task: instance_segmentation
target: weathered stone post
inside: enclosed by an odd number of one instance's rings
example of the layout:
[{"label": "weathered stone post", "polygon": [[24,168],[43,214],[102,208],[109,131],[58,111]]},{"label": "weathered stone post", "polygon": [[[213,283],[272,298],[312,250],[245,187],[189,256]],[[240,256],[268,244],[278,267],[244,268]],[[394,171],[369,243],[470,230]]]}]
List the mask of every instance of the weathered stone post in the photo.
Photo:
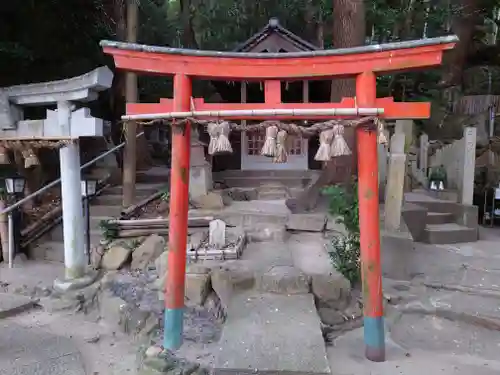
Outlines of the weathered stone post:
[{"label": "weathered stone post", "polygon": [[476,153],[476,127],[465,127],[463,135],[463,145],[464,149],[461,178],[460,189],[460,201],[462,204],[473,205],[474,182]]},{"label": "weathered stone post", "polygon": [[[388,157],[388,145],[384,144],[378,144],[378,160],[379,182],[379,198],[382,202],[383,198],[384,200],[387,181]],[[385,135],[388,140],[389,138],[389,131],[384,130]]]},{"label": "weathered stone post", "polygon": [[386,230],[399,230],[401,222],[401,212],[403,200],[403,194],[406,169],[406,156],[404,152],[405,142],[405,134],[397,131],[391,138],[390,144],[389,169],[386,191],[384,221]]},{"label": "weathered stone post", "polygon": [[428,174],[428,157],[429,141],[428,136],[426,133],[422,133],[420,137],[419,158],[419,168],[424,174],[426,177]]},{"label": "weathered stone post", "polygon": [[211,164],[206,160],[204,152],[204,145],[199,139],[199,133],[196,127],[193,126],[192,130],[191,141],[190,177],[189,194],[191,198],[199,197],[207,194],[211,190],[213,185],[212,180],[212,175]]}]

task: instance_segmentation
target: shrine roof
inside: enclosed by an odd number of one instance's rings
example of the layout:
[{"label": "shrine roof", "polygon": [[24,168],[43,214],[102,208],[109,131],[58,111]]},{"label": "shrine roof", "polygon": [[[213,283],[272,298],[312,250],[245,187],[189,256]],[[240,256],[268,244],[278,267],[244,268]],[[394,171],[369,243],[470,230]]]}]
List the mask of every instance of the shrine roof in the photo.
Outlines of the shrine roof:
[{"label": "shrine roof", "polygon": [[279,22],[277,18],[271,18],[266,26],[244,42],[238,45],[232,52],[250,52],[272,34],[276,34],[281,38],[289,41],[301,51],[310,51],[319,50],[320,48],[301,38],[289,30],[283,27]]},{"label": "shrine roof", "polygon": [[132,51],[159,54],[189,56],[209,57],[232,58],[280,59],[323,56],[336,56],[399,50],[430,46],[434,46],[443,44],[456,43],[460,39],[455,35],[448,36],[407,41],[346,48],[308,51],[292,52],[266,53],[259,53],[249,52],[200,50],[175,48],[160,46],[155,46],[114,41],[104,40],[100,42],[101,47]]}]

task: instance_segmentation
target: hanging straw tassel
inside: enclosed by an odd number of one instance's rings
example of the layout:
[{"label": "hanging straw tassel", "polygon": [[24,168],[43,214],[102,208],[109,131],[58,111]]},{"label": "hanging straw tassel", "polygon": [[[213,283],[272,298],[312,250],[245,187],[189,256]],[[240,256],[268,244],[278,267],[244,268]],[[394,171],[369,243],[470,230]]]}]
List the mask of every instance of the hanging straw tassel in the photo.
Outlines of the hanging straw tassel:
[{"label": "hanging straw tassel", "polygon": [[6,165],[4,164],[9,164],[10,162],[8,154],[8,150],[4,147],[0,146],[0,164]]},{"label": "hanging straw tassel", "polygon": [[209,123],[207,126],[207,132],[210,136],[210,140],[208,148],[208,154],[210,155],[214,155],[217,146],[219,135],[219,127],[217,123]]},{"label": "hanging straw tassel", "polygon": [[261,155],[274,158],[277,154],[277,135],[279,130],[277,126],[272,125],[266,128],[266,138],[263,146],[261,151]]},{"label": "hanging straw tassel", "polygon": [[261,151],[261,155],[269,157],[275,157],[277,154],[277,150],[276,139],[278,132],[278,127],[273,125],[266,128],[266,139]]},{"label": "hanging straw tassel", "polygon": [[277,134],[277,138],[276,147],[277,145],[276,155],[273,159],[274,164],[275,163],[286,163],[287,161],[288,154],[286,145],[288,133],[284,130],[280,130]]},{"label": "hanging straw tassel", "polygon": [[333,131],[334,137],[331,146],[330,153],[330,157],[333,157],[349,155],[351,154],[351,150],[350,150],[348,145],[343,136],[344,132],[344,126],[339,124],[333,126]]},{"label": "hanging straw tassel", "polygon": [[23,149],[21,152],[24,159],[25,168],[27,169],[35,166],[40,165],[39,159],[31,147],[27,149]]},{"label": "hanging straw tassel", "polygon": [[231,128],[229,123],[224,121],[218,124],[218,136],[215,147],[215,153],[218,154],[231,153],[233,152],[231,144],[229,140],[229,136]]},{"label": "hanging straw tassel", "polygon": [[388,142],[386,135],[385,137],[384,129],[385,131],[384,121],[376,117],[375,122],[377,126],[378,136],[378,143],[381,144],[387,144]]},{"label": "hanging straw tassel", "polygon": [[328,129],[330,130],[325,130],[321,132],[319,137],[320,145],[314,158],[315,160],[320,161],[328,161],[330,160],[331,150],[331,144],[334,137],[334,134],[333,129]]}]

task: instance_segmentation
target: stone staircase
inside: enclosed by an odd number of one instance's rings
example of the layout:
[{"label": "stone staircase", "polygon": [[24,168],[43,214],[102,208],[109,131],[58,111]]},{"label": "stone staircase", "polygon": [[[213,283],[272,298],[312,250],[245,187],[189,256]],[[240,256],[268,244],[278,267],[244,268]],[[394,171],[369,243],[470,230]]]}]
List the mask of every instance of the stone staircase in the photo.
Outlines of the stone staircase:
[{"label": "stone staircase", "polygon": [[424,240],[423,242],[431,244],[446,244],[466,242],[475,242],[478,238],[477,229],[471,228],[455,223],[455,219],[452,213],[446,212],[447,213],[439,212],[427,212],[427,216],[426,227],[424,231]]},{"label": "stone staircase", "polygon": [[229,170],[231,171],[217,172],[213,173],[213,178],[214,182],[220,182],[230,188],[235,187],[255,188],[264,185],[284,185],[290,188],[303,188],[309,185],[312,179],[317,178],[321,171],[309,170],[305,171],[289,170],[277,170],[273,171],[265,170]]},{"label": "stone staircase", "polygon": [[[123,191],[122,186],[112,186],[105,189],[100,195],[93,198],[90,203],[90,240],[93,245],[98,244],[102,237],[102,231],[100,227],[101,222],[119,217],[122,210],[122,195]],[[30,252],[30,256],[35,259],[63,262],[64,257],[63,228],[62,223],[53,228],[50,232],[41,237],[31,248]],[[164,168],[154,167],[149,170],[144,172],[138,172],[136,179],[136,200],[137,202],[163,189],[168,186],[169,176],[168,169]]]},{"label": "stone staircase", "polygon": [[478,210],[476,206],[470,205],[465,205],[447,200],[437,199],[422,192],[419,191],[405,194],[405,202],[413,207],[404,214],[405,221],[415,241],[432,244],[450,244],[466,242],[474,242],[478,240]]}]

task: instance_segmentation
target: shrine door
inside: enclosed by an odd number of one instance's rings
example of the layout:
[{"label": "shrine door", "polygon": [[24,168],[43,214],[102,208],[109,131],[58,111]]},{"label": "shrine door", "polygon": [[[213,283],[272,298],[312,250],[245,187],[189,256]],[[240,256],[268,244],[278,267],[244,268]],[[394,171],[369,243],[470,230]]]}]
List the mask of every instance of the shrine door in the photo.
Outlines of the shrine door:
[{"label": "shrine door", "polygon": [[286,163],[273,163],[272,158],[266,157],[261,155],[261,150],[264,144],[265,138],[265,132],[258,133],[256,132],[251,133],[241,132],[241,145],[242,149],[241,170],[308,170],[308,140],[298,136],[293,136],[289,135],[287,141],[288,158]]}]

